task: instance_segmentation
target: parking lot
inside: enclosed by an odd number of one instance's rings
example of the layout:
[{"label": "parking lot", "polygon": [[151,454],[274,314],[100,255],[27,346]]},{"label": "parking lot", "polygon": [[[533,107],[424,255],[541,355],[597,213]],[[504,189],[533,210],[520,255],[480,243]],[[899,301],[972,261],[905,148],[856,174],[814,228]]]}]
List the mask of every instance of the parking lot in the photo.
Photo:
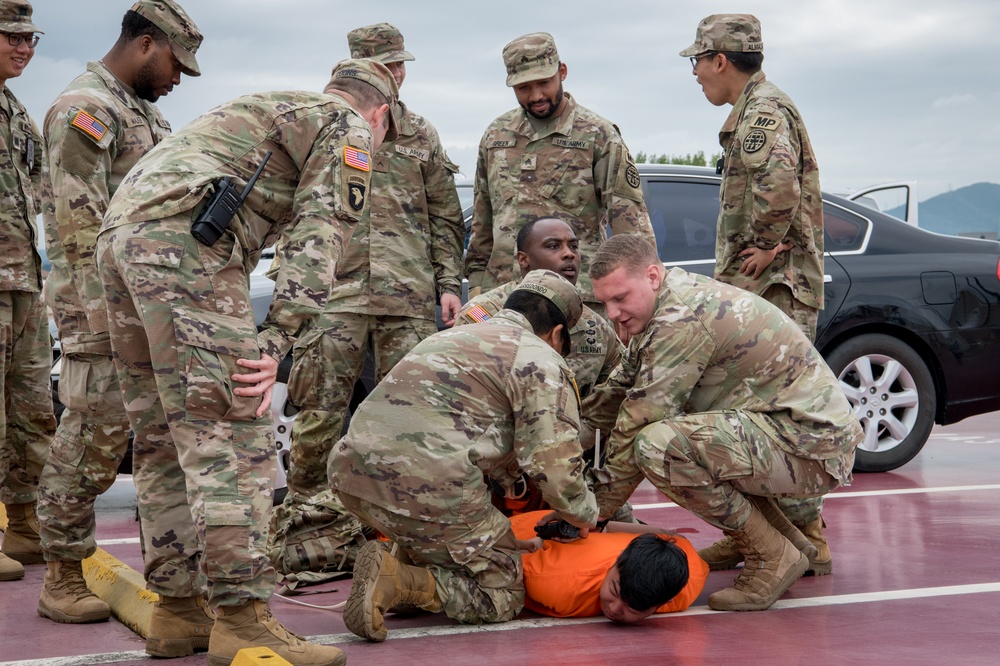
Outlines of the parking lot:
[{"label": "parking lot", "polygon": [[[271,605],[288,628],[324,643],[341,645],[353,664],[405,664],[409,666],[453,664],[619,664],[623,663],[726,664],[994,664],[1000,597],[1000,575],[994,567],[1000,547],[1000,478],[1000,412],[935,429],[926,447],[914,460],[894,472],[856,475],[854,484],[831,495],[825,507],[834,557],[833,575],[801,579],[770,611],[741,614],[713,612],[705,606],[708,595],[729,585],[733,572],[712,572],[700,598],[685,613],[654,616],[633,627],[614,626],[602,618],[559,620],[523,612],[515,622],[481,627],[459,626],[441,615],[423,615],[405,619],[389,619],[390,639],[382,644],[366,644],[347,632],[338,611],[302,607],[276,598]],[[56,625],[34,613],[44,568],[33,565],[22,581],[4,583],[0,597],[0,666],[92,664],[205,664],[204,655],[164,662],[144,657],[144,641],[118,621],[94,625]],[[101,548],[131,567],[142,570],[130,477],[123,477],[99,503],[98,537]],[[710,544],[720,535],[644,483],[632,498],[638,518],[682,532],[699,548]],[[316,587],[316,592],[296,598],[316,606],[331,606],[347,598],[349,580]]]}]

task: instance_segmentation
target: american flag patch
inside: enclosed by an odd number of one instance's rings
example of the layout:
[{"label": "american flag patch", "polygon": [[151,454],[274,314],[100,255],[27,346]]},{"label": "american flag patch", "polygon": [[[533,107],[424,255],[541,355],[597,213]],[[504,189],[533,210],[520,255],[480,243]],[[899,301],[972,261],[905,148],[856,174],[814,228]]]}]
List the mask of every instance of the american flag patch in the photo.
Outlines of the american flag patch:
[{"label": "american flag patch", "polygon": [[85,111],[79,110],[70,125],[75,127],[92,137],[97,141],[101,140],[108,130],[107,126]]},{"label": "american flag patch", "polygon": [[344,152],[344,160],[345,164],[352,167],[366,172],[370,171],[370,157],[368,152],[345,145]]},{"label": "american flag patch", "polygon": [[471,319],[478,323],[481,323],[491,319],[490,315],[482,306],[476,305],[466,313]]}]

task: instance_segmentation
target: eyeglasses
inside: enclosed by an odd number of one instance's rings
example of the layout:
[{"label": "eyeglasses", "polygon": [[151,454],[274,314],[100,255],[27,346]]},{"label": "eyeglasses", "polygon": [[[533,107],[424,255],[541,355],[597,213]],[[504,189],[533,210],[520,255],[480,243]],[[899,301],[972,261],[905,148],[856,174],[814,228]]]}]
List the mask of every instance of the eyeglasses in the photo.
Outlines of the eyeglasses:
[{"label": "eyeglasses", "polygon": [[1,35],[6,35],[9,45],[13,47],[20,46],[24,42],[31,48],[35,48],[39,42],[40,36],[32,34],[19,34],[0,32]]},{"label": "eyeglasses", "polygon": [[698,55],[689,57],[693,70],[697,69],[697,65],[700,60],[709,57],[713,57],[719,53],[717,52],[712,51]]}]

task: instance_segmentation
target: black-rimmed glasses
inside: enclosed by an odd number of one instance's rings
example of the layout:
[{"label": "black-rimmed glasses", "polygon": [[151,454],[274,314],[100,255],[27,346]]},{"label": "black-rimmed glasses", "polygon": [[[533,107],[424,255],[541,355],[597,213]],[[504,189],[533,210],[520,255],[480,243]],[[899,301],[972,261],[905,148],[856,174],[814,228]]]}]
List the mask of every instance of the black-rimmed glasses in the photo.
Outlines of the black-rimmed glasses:
[{"label": "black-rimmed glasses", "polygon": [[40,36],[33,34],[20,34],[0,32],[1,35],[6,35],[9,45],[13,47],[16,47],[22,44],[22,42],[26,43],[31,48],[35,48],[39,42]]}]

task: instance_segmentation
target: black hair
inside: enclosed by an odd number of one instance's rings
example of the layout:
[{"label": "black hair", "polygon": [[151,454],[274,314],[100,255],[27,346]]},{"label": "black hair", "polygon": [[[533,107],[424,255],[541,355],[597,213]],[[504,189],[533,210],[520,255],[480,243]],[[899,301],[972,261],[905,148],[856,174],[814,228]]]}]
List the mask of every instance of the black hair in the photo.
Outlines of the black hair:
[{"label": "black hair", "polygon": [[751,74],[755,73],[761,69],[764,56],[763,52],[733,52],[723,51],[722,54],[735,66],[738,71]]},{"label": "black hair", "polygon": [[619,593],[622,600],[634,610],[642,612],[657,608],[673,599],[687,584],[689,576],[688,562],[685,552],[670,538],[663,538],[657,534],[646,533],[634,538],[619,556],[616,562],[619,575]]},{"label": "black hair", "polygon": [[126,43],[143,36],[148,35],[158,42],[164,42],[167,38],[166,33],[145,17],[132,10],[128,10],[123,17],[120,37],[119,42]]},{"label": "black hair", "polygon": [[563,356],[567,355],[570,350],[569,328],[564,314],[552,301],[538,293],[522,290],[515,290],[508,298],[503,307],[519,312],[529,321],[535,334],[540,336],[548,333],[561,324],[563,328]]},{"label": "black hair", "polygon": [[560,219],[550,216],[542,216],[532,220],[523,226],[519,231],[516,237],[515,244],[515,251],[524,251],[524,248],[533,232],[534,227],[539,221],[554,219]]}]

